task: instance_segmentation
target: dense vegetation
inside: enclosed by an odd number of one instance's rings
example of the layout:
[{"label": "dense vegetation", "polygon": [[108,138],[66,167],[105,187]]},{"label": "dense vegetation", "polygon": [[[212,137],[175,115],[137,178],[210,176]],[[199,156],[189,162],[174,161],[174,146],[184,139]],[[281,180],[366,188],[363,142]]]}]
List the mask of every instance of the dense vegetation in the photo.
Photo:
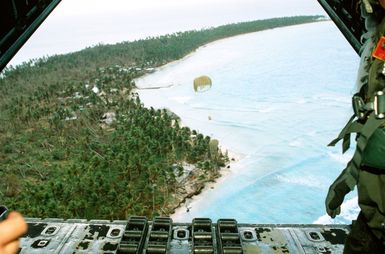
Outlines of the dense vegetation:
[{"label": "dense vegetation", "polygon": [[173,117],[169,111],[144,107],[134,90],[135,86],[133,79],[145,73],[151,68],[182,57],[206,43],[229,36],[282,26],[316,21],[319,16],[300,16],[302,17],[281,18],[227,25],[199,31],[190,31],[113,45],[100,45],[74,53],[35,60],[3,70],[0,85],[0,202],[31,217],[62,217],[123,219],[129,214],[148,215],[168,214],[181,199],[175,194],[183,188],[184,165],[191,164],[198,168],[189,177],[198,183],[203,183],[218,175],[219,168],[229,159],[218,150],[217,144],[208,137],[186,127],[181,127],[178,119]]}]

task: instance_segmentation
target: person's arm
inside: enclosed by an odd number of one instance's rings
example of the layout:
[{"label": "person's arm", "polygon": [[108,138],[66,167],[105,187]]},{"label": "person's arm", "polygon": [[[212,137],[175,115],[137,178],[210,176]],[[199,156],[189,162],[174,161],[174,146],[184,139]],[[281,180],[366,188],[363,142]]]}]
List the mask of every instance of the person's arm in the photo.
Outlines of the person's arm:
[{"label": "person's arm", "polygon": [[23,217],[19,213],[15,212],[11,212],[8,216],[6,220],[5,220],[0,223],[0,254],[13,254],[18,252],[19,246],[19,237],[23,235],[23,234],[27,232],[27,225]]},{"label": "person's arm", "polygon": [[352,162],[350,161],[347,166],[338,177],[330,187],[325,201],[326,210],[328,214],[332,218],[334,218],[341,213],[341,205],[343,201],[346,194],[353,190],[357,183],[358,177],[358,173],[356,169],[351,164]]}]

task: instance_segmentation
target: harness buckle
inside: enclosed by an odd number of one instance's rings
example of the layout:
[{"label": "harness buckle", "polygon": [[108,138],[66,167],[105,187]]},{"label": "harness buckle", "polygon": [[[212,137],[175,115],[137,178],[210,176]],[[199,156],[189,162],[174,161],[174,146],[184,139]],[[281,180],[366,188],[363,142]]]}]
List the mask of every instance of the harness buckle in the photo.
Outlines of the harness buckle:
[{"label": "harness buckle", "polygon": [[374,96],[374,112],[377,119],[384,119],[385,117],[385,95],[383,91],[377,91]]},{"label": "harness buckle", "polygon": [[357,118],[361,120],[365,118],[366,116],[366,112],[365,103],[362,98],[358,95],[354,95],[352,98],[352,104],[354,113],[357,117]]}]

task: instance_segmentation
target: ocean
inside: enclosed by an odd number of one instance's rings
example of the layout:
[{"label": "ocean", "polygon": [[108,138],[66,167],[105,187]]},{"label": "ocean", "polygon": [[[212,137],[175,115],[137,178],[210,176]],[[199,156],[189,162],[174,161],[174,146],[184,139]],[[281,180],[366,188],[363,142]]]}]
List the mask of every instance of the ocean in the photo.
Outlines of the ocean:
[{"label": "ocean", "polygon": [[[339,174],[353,153],[352,149],[342,156],[340,143],[335,148],[326,146],[336,136],[352,114],[351,104],[359,58],[331,21],[316,23],[280,28],[228,38],[205,45],[183,59],[166,65],[136,81],[138,88],[165,87],[160,89],[138,89],[139,96],[146,106],[170,109],[180,116],[184,124],[220,141],[220,145],[238,155],[239,160],[231,165],[229,175],[213,188],[201,194],[203,198],[194,199],[185,206],[191,208],[173,217],[177,221],[189,221],[195,217],[208,217],[215,221],[220,218],[235,218],[239,222],[262,223],[350,223],[358,213],[356,192],[349,194],[345,200],[341,216],[332,221],[325,213],[324,201],[329,186]],[[193,92],[193,78],[207,74],[213,81],[212,87],[204,92]]]}]

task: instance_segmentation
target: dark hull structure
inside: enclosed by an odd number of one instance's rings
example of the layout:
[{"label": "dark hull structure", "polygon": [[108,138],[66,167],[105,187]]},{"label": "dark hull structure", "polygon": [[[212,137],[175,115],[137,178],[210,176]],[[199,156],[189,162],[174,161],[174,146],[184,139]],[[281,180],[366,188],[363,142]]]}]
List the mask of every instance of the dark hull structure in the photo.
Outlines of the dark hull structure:
[{"label": "dark hull structure", "polygon": [[[46,219],[28,218],[28,233],[21,238],[19,253],[173,253],[177,254],[188,253],[288,253],[310,254],[321,253],[342,253],[344,241],[351,228],[347,225],[281,225],[249,224],[239,223],[232,219],[223,219],[213,222],[207,218],[196,218],[192,222],[180,223],[174,223],[169,217],[157,217],[152,222],[143,217],[130,217],[127,221],[81,220]],[[31,0],[27,1],[5,0],[0,3],[1,22],[0,37],[0,72],[37,28],[58,4],[61,0]],[[358,54],[362,45],[361,36],[365,31],[364,22],[357,11],[358,0],[318,0]]]},{"label": "dark hull structure", "polygon": [[0,29],[0,71],[2,70],[35,31],[54,9],[59,4],[61,0],[29,0],[25,1],[15,0],[4,0],[0,2],[0,20],[1,24]]},{"label": "dark hull structure", "polygon": [[318,1],[345,37],[356,52],[360,55],[360,51],[363,44],[362,35],[366,32],[364,19],[361,17],[360,2],[359,0],[318,0]]}]

